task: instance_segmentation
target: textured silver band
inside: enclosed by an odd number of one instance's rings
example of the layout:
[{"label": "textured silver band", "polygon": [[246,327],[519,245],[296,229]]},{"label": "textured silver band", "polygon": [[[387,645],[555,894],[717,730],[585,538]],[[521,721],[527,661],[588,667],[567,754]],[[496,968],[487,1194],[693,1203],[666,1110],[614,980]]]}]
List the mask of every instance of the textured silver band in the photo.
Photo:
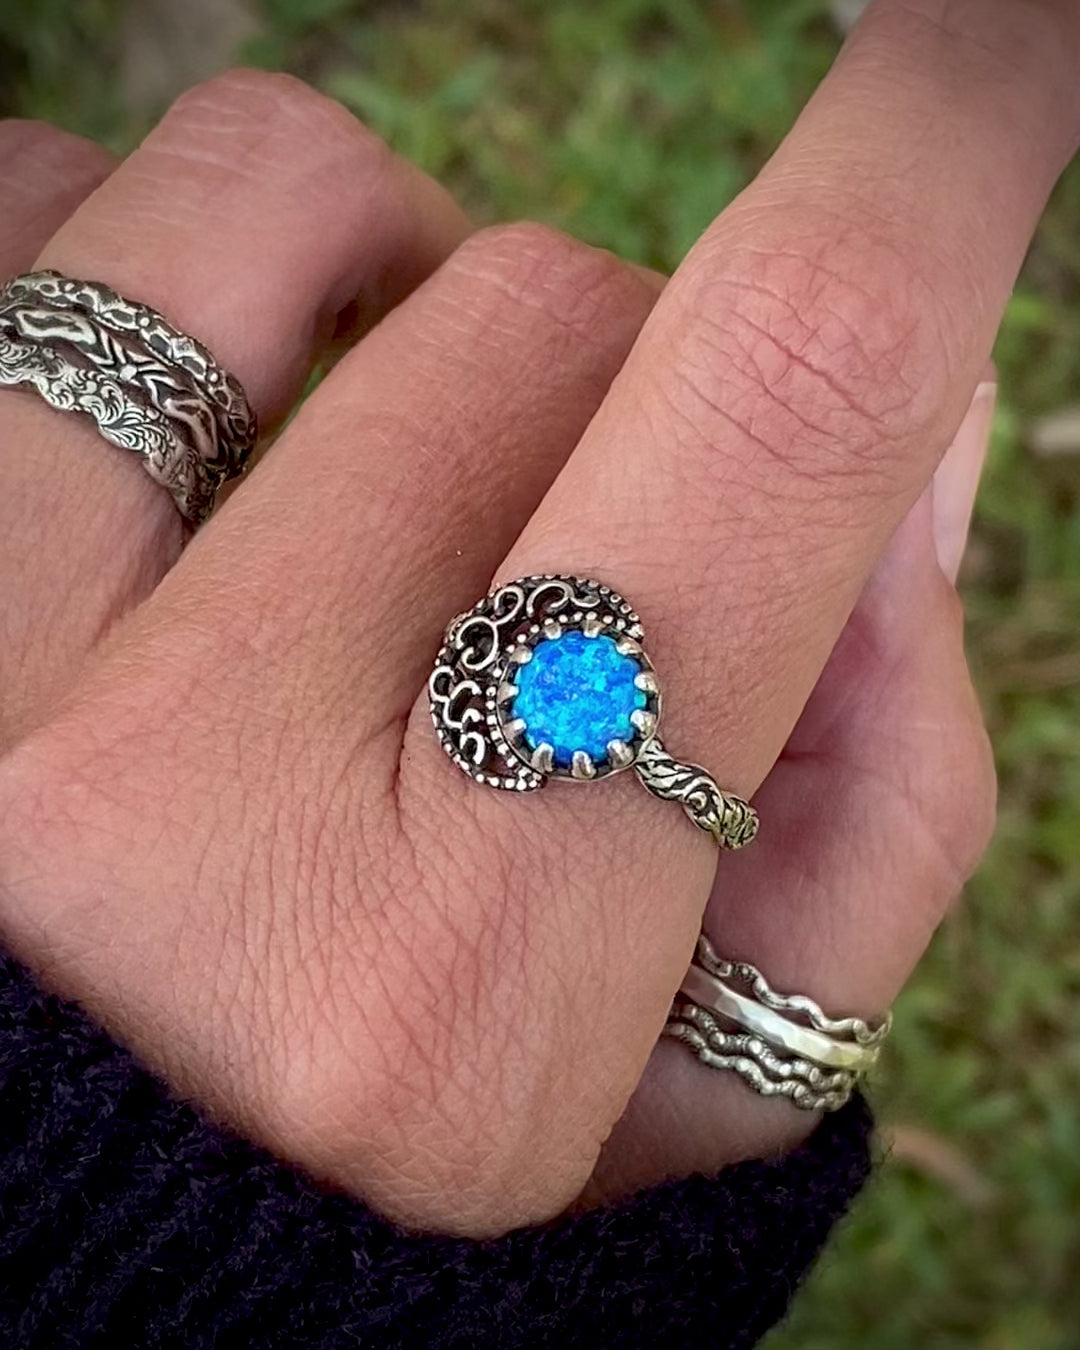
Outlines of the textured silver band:
[{"label": "textured silver band", "polygon": [[832,1110],[844,1105],[861,1076],[872,1068],[891,1026],[891,1013],[872,1023],[856,1017],[831,1018],[806,995],[787,995],[774,991],[754,965],[721,959],[704,933],[699,937],[696,955],[673,1005],[664,1034],[685,1042],[708,1066],[736,1070],[761,1095],[785,1095],[802,1108]]},{"label": "textured silver band", "polygon": [[184,502],[184,514],[197,522],[212,506],[212,497],[203,491],[193,450],[185,444],[162,413],[139,402],[122,383],[74,366],[50,346],[14,341],[0,329],[0,387],[30,386],[54,410],[78,412],[93,419],[101,436],[115,446],[138,454],[151,478],[169,491],[178,505]]},{"label": "textured silver band", "polygon": [[665,750],[658,737],[654,736],[643,748],[635,765],[638,778],[651,793],[661,799],[677,802],[692,822],[712,836],[719,847],[737,850],[751,842],[757,833],[759,824],[757,812],[743,799],[721,789],[712,777],[698,765],[676,761]]},{"label": "textured silver band", "polygon": [[[53,272],[37,272],[13,278],[0,289],[0,337],[5,341],[2,383],[30,386],[53,407],[80,411],[94,419],[103,437],[140,455],[154,480],[167,487],[182,514],[196,525],[207,517],[221,484],[243,471],[257,436],[256,420],[242,388],[196,340],[176,329],[149,307],[123,298],[106,285],[67,278]],[[162,447],[163,430],[173,444]]]},{"label": "textured silver band", "polygon": [[728,986],[696,964],[692,964],[681,983],[680,992],[690,1001],[760,1037],[775,1048],[798,1056],[823,1068],[865,1072],[871,1068],[878,1057],[879,1047],[859,1045],[801,1025]]}]

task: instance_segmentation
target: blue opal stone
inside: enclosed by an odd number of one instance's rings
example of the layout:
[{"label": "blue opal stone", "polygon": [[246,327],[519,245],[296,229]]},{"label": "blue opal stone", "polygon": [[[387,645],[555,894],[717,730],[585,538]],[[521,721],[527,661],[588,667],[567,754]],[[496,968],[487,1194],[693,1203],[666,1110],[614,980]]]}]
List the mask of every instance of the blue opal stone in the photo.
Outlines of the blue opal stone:
[{"label": "blue opal stone", "polygon": [[646,705],[646,695],[633,684],[642,667],[636,660],[617,651],[616,640],[606,634],[591,638],[576,630],[567,630],[557,637],[540,640],[533,649],[532,659],[515,671],[513,679],[518,691],[513,701],[511,716],[525,721],[524,741],[533,750],[543,742],[553,746],[555,766],[569,769],[575,750],[586,751],[598,765],[606,760],[608,742],[617,739],[628,743],[635,733],[630,714]]}]

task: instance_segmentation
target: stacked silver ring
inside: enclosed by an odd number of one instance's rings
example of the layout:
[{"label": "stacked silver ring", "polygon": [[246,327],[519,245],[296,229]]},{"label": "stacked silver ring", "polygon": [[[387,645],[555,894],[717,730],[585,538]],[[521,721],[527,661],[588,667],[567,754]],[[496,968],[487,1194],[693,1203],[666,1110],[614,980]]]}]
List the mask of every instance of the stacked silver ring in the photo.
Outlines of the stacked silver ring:
[{"label": "stacked silver ring", "polygon": [[699,938],[695,956],[671,1010],[664,1034],[683,1042],[711,1067],[737,1072],[759,1095],[788,1097],[795,1106],[809,1110],[837,1110],[847,1102],[861,1077],[872,1068],[891,1026],[891,1014],[871,1023],[857,1017],[830,1018],[807,996],[777,993],[752,964],[722,960],[703,933]]},{"label": "stacked silver ring", "polygon": [[70,279],[49,270],[17,276],[0,288],[0,386],[29,386],[55,409],[80,412],[93,419],[100,434],[111,443],[138,454],[151,477],[169,491],[181,515],[197,526],[211,512],[219,486],[244,470],[257,436],[256,418],[240,384],[219,365],[203,345],[169,324],[157,311],[121,296],[101,283]]}]

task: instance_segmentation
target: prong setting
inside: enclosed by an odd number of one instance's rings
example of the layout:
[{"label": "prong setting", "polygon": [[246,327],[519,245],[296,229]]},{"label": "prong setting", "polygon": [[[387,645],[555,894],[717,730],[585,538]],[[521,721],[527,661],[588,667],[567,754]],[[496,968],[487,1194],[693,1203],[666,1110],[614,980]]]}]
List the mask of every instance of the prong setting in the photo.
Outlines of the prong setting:
[{"label": "prong setting", "polygon": [[607,756],[610,762],[618,769],[629,767],[634,761],[634,752],[626,742],[618,739],[612,739],[607,746]]},{"label": "prong setting", "polygon": [[590,755],[585,750],[577,750],[573,753],[571,773],[574,778],[580,780],[590,780],[596,777],[597,773],[596,766]]},{"label": "prong setting", "polygon": [[657,716],[646,709],[638,709],[630,714],[630,720],[641,735],[644,740],[648,740],[655,734],[657,726]]},{"label": "prong setting", "polygon": [[538,771],[544,774],[550,774],[554,767],[554,748],[546,742],[541,742],[535,749],[530,758],[530,764]]},{"label": "prong setting", "polygon": [[[640,624],[628,621],[615,605],[599,604],[545,615],[541,612],[508,646],[493,705],[498,727],[511,753],[541,775],[577,782],[591,781],[631,768],[657,728],[660,705],[660,684],[639,640]],[[530,700],[518,697],[531,684],[532,676],[523,674],[529,659],[552,656],[546,645],[572,639],[576,633],[578,642],[588,638],[588,648],[581,647],[582,657],[595,641],[618,655],[603,659],[629,664],[633,674],[625,688],[633,696],[634,708],[625,712],[619,731],[592,741],[560,749],[550,736],[539,731],[545,725],[542,715],[536,723],[537,735],[530,735],[529,721],[536,709],[523,716],[521,709]],[[585,698],[594,696],[591,683],[582,687]]]},{"label": "prong setting", "polygon": [[504,724],[504,730],[508,739],[513,744],[520,742],[526,730],[527,723],[522,718],[513,718]]}]

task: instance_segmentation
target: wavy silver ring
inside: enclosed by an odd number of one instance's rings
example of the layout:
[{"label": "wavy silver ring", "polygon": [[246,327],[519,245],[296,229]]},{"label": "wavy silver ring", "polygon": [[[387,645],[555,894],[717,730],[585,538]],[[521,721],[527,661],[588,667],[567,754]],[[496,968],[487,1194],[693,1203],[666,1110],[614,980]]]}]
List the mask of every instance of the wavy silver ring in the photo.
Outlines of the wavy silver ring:
[{"label": "wavy silver ring", "polygon": [[699,935],[696,954],[672,1006],[663,1034],[684,1042],[708,1067],[736,1071],[759,1095],[784,1095],[799,1107],[811,1110],[837,1110],[847,1101],[863,1075],[872,1069],[892,1025],[891,1013],[871,1022],[854,1016],[830,1017],[807,995],[781,993],[773,989],[754,965],[720,958],[704,933]]},{"label": "wavy silver ring", "polygon": [[456,765],[483,785],[511,791],[534,791],[552,778],[590,782],[631,768],[651,794],[680,804],[690,820],[726,849],[741,848],[756,836],[759,816],[745,800],[723,790],[702,767],[673,759],[658,738],[662,694],[657,674],[643,647],[644,631],[639,617],[623,597],[598,581],[566,575],[532,575],[501,585],[449,624],[429,682],[431,714],[439,741]]}]

